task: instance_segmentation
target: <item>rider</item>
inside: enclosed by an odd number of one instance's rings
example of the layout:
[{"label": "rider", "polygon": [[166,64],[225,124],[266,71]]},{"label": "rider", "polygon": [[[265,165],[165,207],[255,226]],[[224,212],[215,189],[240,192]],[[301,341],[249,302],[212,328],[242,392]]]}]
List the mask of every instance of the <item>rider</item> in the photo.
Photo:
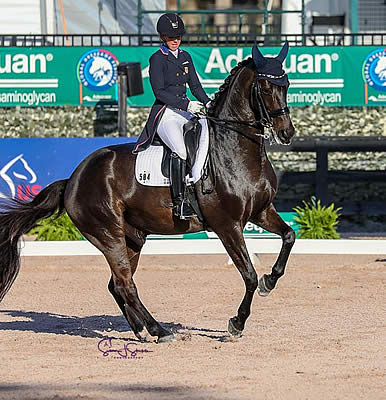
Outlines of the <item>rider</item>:
[{"label": "rider", "polygon": [[[203,90],[194,67],[192,59],[188,52],[180,49],[181,38],[185,33],[185,28],[182,20],[176,13],[166,13],[161,16],[157,23],[157,30],[162,41],[160,49],[151,56],[149,62],[149,69],[150,83],[156,99],[153,105],[146,125],[138,140],[134,153],[147,149],[151,144],[157,132],[161,140],[172,150],[170,170],[172,199],[174,204],[174,214],[183,220],[195,215],[185,197],[185,175],[187,154],[183,136],[183,125],[204,107],[209,105],[210,99]],[[191,91],[200,102],[190,100],[186,94],[186,84],[188,84]]]}]

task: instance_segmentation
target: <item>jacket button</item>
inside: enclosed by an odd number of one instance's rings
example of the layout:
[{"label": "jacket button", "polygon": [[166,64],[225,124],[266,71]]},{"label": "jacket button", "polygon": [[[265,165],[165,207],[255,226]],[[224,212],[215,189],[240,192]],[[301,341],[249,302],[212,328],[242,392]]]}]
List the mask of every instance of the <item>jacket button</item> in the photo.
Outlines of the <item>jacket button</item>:
[{"label": "jacket button", "polygon": [[176,76],[179,76],[179,73],[176,73]]}]

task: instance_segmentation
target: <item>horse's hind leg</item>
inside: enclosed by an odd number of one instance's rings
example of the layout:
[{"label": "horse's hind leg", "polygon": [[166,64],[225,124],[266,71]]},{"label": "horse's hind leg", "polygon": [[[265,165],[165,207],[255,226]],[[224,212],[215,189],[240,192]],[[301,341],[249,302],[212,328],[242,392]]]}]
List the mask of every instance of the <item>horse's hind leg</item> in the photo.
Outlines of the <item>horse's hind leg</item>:
[{"label": "horse's hind leg", "polygon": [[296,236],[292,228],[284,222],[277,212],[272,204],[268,208],[261,213],[258,217],[249,220],[266,230],[279,235],[282,239],[282,246],[280,252],[276,261],[272,268],[271,274],[267,275],[265,274],[260,278],[258,286],[258,294],[261,296],[267,296],[270,292],[275,287],[278,280],[284,274],[286,265],[292,248],[294,244]]},{"label": "horse's hind leg", "polygon": [[109,290],[113,296],[136,336],[141,340],[147,339],[142,330],[146,329],[150,335],[158,337],[158,342],[165,342],[175,340],[173,334],[161,326],[151,315],[139,299],[137,289],[133,279],[133,275],[137,267],[138,262],[141,249],[139,246],[132,246],[136,248],[127,247],[125,236],[121,237],[117,237],[117,235],[106,235],[106,228],[104,232],[103,242],[94,236],[84,232],[85,237],[99,249],[104,255],[110,267],[112,275],[109,285]]},{"label": "horse's hind leg", "polygon": [[110,292],[114,298],[123,314],[133,331],[137,338],[143,341],[147,341],[146,334],[144,331],[145,326],[144,324],[137,315],[137,314],[127,307],[125,307],[125,303],[123,298],[115,288],[113,277],[111,276],[108,286]]},{"label": "horse's hind leg", "polygon": [[[146,340],[146,334],[144,331],[145,326],[144,323],[138,315],[130,308],[125,306],[125,302],[123,298],[115,288],[113,276],[111,276],[108,286],[108,288],[113,297],[114,298],[126,319],[136,336],[141,340]],[[140,253],[136,254],[131,260],[131,272],[133,276],[135,272],[138,264]]]},{"label": "horse's hind leg", "polygon": [[112,282],[111,287],[119,306],[125,310],[124,314],[132,327],[134,332],[139,339],[144,339],[143,334],[143,327],[145,327],[149,334],[157,337],[159,342],[165,342],[174,340],[173,334],[161,326],[152,316],[140,300],[138,294],[136,286],[133,279],[133,273],[134,273],[138,262],[139,252],[126,247],[123,243],[117,248],[113,248],[109,251],[104,253],[112,272]]}]

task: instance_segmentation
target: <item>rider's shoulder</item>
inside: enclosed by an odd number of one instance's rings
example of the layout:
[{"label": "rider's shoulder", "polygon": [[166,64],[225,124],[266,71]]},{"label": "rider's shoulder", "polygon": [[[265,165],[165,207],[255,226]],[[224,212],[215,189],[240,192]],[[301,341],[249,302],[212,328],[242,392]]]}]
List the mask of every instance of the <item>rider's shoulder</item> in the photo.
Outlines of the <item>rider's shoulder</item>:
[{"label": "rider's shoulder", "polygon": [[189,52],[184,49],[181,49],[180,47],[179,51],[179,55],[186,58],[191,59],[191,54],[190,56]]},{"label": "rider's shoulder", "polygon": [[149,60],[151,61],[149,62],[162,62],[162,60],[166,58],[164,53],[160,50],[162,49],[158,49],[155,53],[152,54]]}]

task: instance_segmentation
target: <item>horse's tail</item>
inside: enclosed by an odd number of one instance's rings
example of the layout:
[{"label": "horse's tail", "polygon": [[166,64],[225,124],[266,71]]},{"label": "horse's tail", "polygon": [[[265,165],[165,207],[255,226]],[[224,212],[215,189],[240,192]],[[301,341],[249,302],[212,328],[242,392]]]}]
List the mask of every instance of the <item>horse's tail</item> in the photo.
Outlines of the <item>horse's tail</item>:
[{"label": "horse's tail", "polygon": [[59,215],[64,209],[64,191],[68,180],[61,180],[53,183],[44,189],[31,201],[23,201],[15,199],[10,199],[5,202],[0,204],[0,303],[8,291],[16,278],[20,267],[20,257],[18,241],[21,236],[33,228],[39,220],[52,216],[58,210]]}]

